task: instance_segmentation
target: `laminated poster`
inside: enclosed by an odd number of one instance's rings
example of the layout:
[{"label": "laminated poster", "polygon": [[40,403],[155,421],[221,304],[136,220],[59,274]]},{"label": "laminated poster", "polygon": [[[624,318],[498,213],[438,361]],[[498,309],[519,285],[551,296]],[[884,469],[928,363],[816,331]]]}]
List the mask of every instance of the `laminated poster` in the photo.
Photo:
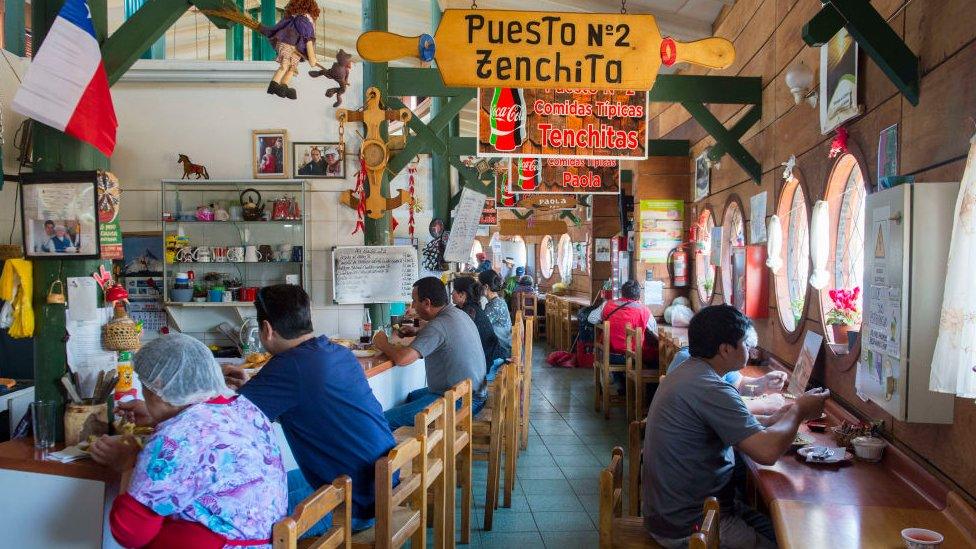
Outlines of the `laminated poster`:
[{"label": "laminated poster", "polygon": [[680,200],[641,200],[639,204],[640,208],[640,238],[639,261],[662,264],[666,263],[670,251],[681,244],[683,235],[684,211],[684,202]]}]

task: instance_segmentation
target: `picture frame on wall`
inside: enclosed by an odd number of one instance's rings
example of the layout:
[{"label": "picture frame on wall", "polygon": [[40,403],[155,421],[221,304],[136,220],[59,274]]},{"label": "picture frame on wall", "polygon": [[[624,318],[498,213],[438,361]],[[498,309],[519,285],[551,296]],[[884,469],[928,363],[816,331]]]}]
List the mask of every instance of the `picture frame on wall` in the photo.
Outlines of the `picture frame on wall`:
[{"label": "picture frame on wall", "polygon": [[79,172],[33,173],[22,175],[20,208],[24,249],[26,258],[93,259],[100,258],[101,251],[97,210],[97,171],[80,171]]},{"label": "picture frame on wall", "polygon": [[703,200],[710,194],[710,172],[707,159],[707,151],[701,153],[695,160],[695,202]]},{"label": "picture frame on wall", "polygon": [[858,105],[858,45],[845,28],[841,28],[820,50],[819,116],[822,135],[826,135],[845,122],[862,114],[863,108]]},{"label": "picture frame on wall", "polygon": [[345,160],[341,152],[340,144],[336,142],[292,142],[293,177],[304,179],[342,179],[346,178]]},{"label": "picture frame on wall", "polygon": [[265,130],[252,130],[251,146],[252,164],[252,174],[255,179],[264,179],[287,178],[290,174],[288,153],[289,147],[287,129],[267,129]]}]

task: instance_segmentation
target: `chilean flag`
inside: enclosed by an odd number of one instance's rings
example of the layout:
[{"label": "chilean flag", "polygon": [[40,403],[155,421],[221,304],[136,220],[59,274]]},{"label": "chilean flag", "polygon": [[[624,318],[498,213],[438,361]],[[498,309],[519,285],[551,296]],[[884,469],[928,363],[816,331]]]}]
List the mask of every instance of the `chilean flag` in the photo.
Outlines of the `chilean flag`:
[{"label": "chilean flag", "polygon": [[12,104],[13,110],[90,144],[107,156],[111,156],[116,144],[117,121],[99,46],[97,42],[89,8],[85,0],[65,0],[64,4],[32,61]]}]

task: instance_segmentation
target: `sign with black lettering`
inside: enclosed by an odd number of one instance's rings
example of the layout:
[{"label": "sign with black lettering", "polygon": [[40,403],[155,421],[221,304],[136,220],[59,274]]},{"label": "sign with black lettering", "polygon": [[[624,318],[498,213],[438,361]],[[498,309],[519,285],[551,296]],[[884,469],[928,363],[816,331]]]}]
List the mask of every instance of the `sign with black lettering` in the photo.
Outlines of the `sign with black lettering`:
[{"label": "sign with black lettering", "polygon": [[602,159],[587,159],[541,158],[527,157],[514,159],[509,177],[510,184],[508,188],[513,195],[520,196],[533,193],[600,194],[618,194],[620,189],[620,169],[618,161]]},{"label": "sign with black lettering", "polygon": [[648,94],[644,91],[495,88],[480,88],[478,96],[478,155],[491,157],[506,156],[533,156],[547,158],[571,158],[575,157],[631,159],[647,159],[647,136]]},{"label": "sign with black lettering", "polygon": [[363,34],[357,43],[359,55],[367,61],[386,62],[405,57],[420,57],[426,60],[433,45],[434,58],[446,87],[495,87],[651,90],[660,66],[683,62],[719,69],[727,67],[734,61],[734,48],[729,40],[714,38],[685,43],[661,36],[654,16],[649,14],[585,13],[449,9],[445,10],[431,44],[431,37],[404,37],[381,31],[371,31]]}]

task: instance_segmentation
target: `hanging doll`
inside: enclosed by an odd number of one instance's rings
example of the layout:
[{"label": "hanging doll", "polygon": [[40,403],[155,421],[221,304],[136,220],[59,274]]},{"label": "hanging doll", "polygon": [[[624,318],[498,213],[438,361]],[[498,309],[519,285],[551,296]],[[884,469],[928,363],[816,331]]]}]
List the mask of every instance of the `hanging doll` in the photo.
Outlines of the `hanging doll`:
[{"label": "hanging doll", "polygon": [[261,27],[261,31],[269,40],[277,53],[277,61],[280,65],[268,87],[267,93],[290,99],[297,99],[296,90],[288,86],[291,79],[298,74],[298,66],[304,59],[313,67],[318,66],[314,48],[315,38],[314,24],[320,13],[320,9],[314,0],[289,0],[284,9],[284,17],[273,27]]}]

